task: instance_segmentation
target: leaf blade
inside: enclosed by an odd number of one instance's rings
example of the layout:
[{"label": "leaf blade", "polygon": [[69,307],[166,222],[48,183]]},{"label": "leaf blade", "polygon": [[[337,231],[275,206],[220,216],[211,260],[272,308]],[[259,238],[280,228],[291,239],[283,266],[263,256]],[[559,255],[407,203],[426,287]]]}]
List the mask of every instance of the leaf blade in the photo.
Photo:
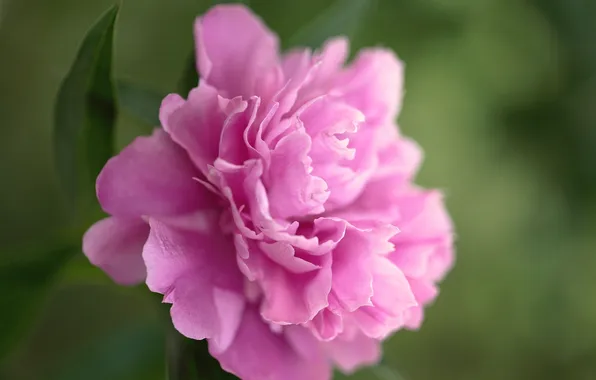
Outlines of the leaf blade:
[{"label": "leaf blade", "polygon": [[162,101],[166,95],[140,87],[127,81],[121,81],[123,80],[117,82],[117,88],[119,103],[122,109],[127,111],[138,119],[148,124],[152,127],[160,126],[159,115],[159,110]]},{"label": "leaf blade", "polygon": [[[36,315],[35,310],[43,300],[46,292],[66,263],[80,251],[77,247],[61,243],[47,242],[32,247],[22,246],[5,249],[10,254],[0,261],[0,287],[11,290],[5,294],[4,303],[11,306],[4,309],[0,316],[0,361],[11,352],[12,347],[17,344]],[[48,246],[56,247],[45,252]]]},{"label": "leaf blade", "polygon": [[115,95],[112,77],[112,58],[114,26],[118,12],[118,6],[114,5],[104,13],[86,34],[70,69],[60,86],[54,110],[54,144],[55,162],[58,175],[69,198],[78,206],[81,194],[88,195],[92,194],[93,184],[95,177],[112,154],[114,129],[117,113]]},{"label": "leaf blade", "polygon": [[309,47],[315,49],[320,47],[324,42],[328,38],[342,35],[351,38],[354,36],[367,13],[374,5],[375,0],[336,0],[333,4],[317,16],[309,23],[302,28],[288,40],[288,46],[293,47],[300,46]]}]

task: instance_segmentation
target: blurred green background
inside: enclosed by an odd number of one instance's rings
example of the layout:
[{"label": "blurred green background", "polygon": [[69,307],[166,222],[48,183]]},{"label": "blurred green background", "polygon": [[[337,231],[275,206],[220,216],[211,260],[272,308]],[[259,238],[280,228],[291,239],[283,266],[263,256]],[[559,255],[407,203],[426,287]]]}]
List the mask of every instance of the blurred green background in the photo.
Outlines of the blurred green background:
[{"label": "blurred green background", "polygon": [[[353,42],[354,48],[380,44],[393,48],[406,63],[406,98],[399,126],[425,148],[426,160],[418,181],[423,185],[443,188],[458,231],[457,265],[441,287],[442,294],[429,311],[421,332],[400,332],[386,344],[385,370],[364,370],[355,379],[459,380],[596,379],[596,2],[589,0],[378,0]],[[0,284],[4,293],[0,309],[0,380],[109,380],[163,379],[163,334],[158,315],[158,299],[144,287],[122,288],[115,285],[79,253],[73,257],[62,244],[65,238],[77,245],[81,230],[63,232],[69,209],[59,188],[52,163],[51,126],[53,99],[87,29],[114,0],[5,0],[0,3],[0,176]],[[115,74],[162,92],[172,92],[192,47],[192,20],[209,5],[207,0],[124,0],[117,25]],[[251,0],[252,6],[284,40],[329,5],[330,0]],[[134,136],[148,132],[148,127],[122,112],[118,126],[118,148],[127,144]]]}]

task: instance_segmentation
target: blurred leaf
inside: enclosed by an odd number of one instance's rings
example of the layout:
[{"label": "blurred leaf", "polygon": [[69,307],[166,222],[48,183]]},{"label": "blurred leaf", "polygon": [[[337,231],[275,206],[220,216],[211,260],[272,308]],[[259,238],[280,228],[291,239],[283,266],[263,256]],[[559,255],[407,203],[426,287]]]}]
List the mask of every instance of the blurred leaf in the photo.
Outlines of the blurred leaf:
[{"label": "blurred leaf", "polygon": [[167,354],[167,371],[168,375],[167,380],[231,380],[238,379],[237,377],[224,371],[217,360],[211,356],[208,350],[208,346],[205,340],[200,341],[187,339],[172,328],[168,337]]},{"label": "blurred leaf", "polygon": [[27,331],[36,315],[35,308],[39,306],[56,275],[71,257],[80,252],[77,248],[65,246],[52,249],[47,247],[53,244],[50,243],[31,248],[27,247],[18,247],[6,250],[6,254],[0,256],[0,287],[6,291],[3,297],[4,306],[0,315],[0,358],[4,358],[10,351],[13,345],[17,343]]},{"label": "blurred leaf", "polygon": [[140,120],[154,127],[160,125],[159,116],[159,110],[162,101],[165,96],[156,92],[145,89],[126,81],[118,81],[117,86],[119,103],[121,107],[129,112]]},{"label": "blurred leaf", "polygon": [[73,357],[57,376],[51,378],[57,380],[106,380],[157,379],[161,377],[155,374],[163,370],[163,335],[159,326],[155,323],[145,322],[140,324],[128,325],[114,331],[98,340],[94,340],[77,355]]},{"label": "blurred leaf", "polygon": [[112,156],[114,127],[116,119],[116,105],[112,80],[112,61],[113,31],[118,9],[115,4],[103,15],[87,33],[70,70],[62,83],[57,96],[54,119],[54,150],[57,170],[66,192],[71,201],[80,206],[79,201],[94,193],[93,181],[105,163]]},{"label": "blurred leaf", "polygon": [[297,32],[288,42],[288,46],[292,47],[299,46],[303,46],[310,47],[314,49],[320,47],[324,41],[331,37],[342,35],[351,38],[357,32],[358,28],[376,0],[336,0],[333,4],[319,15],[307,25]]},{"label": "blurred leaf", "polygon": [[195,54],[193,50],[189,56],[183,72],[180,79],[178,83],[178,91],[181,96],[186,97],[190,91],[194,88],[198,86],[199,78],[195,58]]}]

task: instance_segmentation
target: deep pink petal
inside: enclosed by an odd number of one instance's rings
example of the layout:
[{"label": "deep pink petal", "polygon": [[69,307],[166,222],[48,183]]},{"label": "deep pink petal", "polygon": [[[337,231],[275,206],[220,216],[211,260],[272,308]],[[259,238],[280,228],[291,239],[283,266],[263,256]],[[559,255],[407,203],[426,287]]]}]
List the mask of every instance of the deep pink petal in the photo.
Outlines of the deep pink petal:
[{"label": "deep pink petal", "polygon": [[164,294],[164,302],[172,303],[171,314],[174,325],[183,335],[195,339],[209,338],[218,350],[225,350],[233,340],[240,322],[245,302],[242,290],[243,283],[234,258],[234,246],[228,237],[206,231],[202,233],[174,228],[152,218],[150,222],[151,231],[143,252],[143,257],[147,266],[147,285],[153,291]]},{"label": "deep pink petal", "polygon": [[257,16],[244,6],[240,5],[217,5],[195,22],[195,38],[198,70],[201,78],[218,90],[222,96],[229,98],[240,96],[248,98],[254,95],[259,95],[264,97],[271,96],[281,84],[282,76],[278,55],[278,42],[276,36],[270,32]]},{"label": "deep pink petal", "polygon": [[89,228],[83,238],[83,251],[91,263],[101,268],[117,283],[124,285],[132,285],[140,283],[145,279],[146,271],[141,253],[149,233],[149,225],[141,219],[126,219],[114,217],[110,217],[99,221]]},{"label": "deep pink petal", "polygon": [[235,339],[228,349],[220,352],[213,350],[210,341],[210,351],[219,361],[223,369],[234,374],[243,380],[331,380],[330,366],[321,354],[318,346],[298,331],[290,331],[287,337],[283,332],[275,333],[261,318],[254,308],[247,307]]},{"label": "deep pink petal", "polygon": [[144,215],[165,216],[188,213],[200,208],[212,206],[213,195],[192,178],[198,176],[198,171],[194,168],[185,151],[173,142],[167,134],[162,129],[156,129],[151,136],[137,138],[117,155],[108,161],[97,179],[97,196],[104,210],[111,215],[123,217],[139,217]]},{"label": "deep pink petal", "polygon": [[403,65],[391,51],[382,49],[362,50],[355,60],[337,81],[334,89],[342,94],[342,99],[351,105],[361,110],[365,115],[368,124],[374,126],[382,125],[388,122],[394,121],[401,107],[403,80]]},{"label": "deep pink petal", "polygon": [[271,154],[271,164],[268,175],[267,184],[271,214],[279,218],[285,218],[300,215],[317,214],[324,211],[323,204],[329,196],[327,185],[324,180],[311,174],[311,160],[308,155],[311,145],[311,138],[305,133],[297,131],[281,139]]}]

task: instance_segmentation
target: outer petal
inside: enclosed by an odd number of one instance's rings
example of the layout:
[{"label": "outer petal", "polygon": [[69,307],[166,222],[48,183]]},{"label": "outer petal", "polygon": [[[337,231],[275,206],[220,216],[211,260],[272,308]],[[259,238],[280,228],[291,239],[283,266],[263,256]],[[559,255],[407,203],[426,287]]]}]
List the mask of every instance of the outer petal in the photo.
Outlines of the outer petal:
[{"label": "outer petal", "polygon": [[83,251],[88,258],[90,262],[104,270],[115,282],[124,285],[133,285],[141,282],[145,279],[146,271],[141,253],[149,233],[149,225],[140,219],[126,219],[110,217],[99,221],[89,228],[83,238]]},{"label": "outer petal", "polygon": [[405,317],[405,326],[409,329],[418,329],[422,323],[424,315],[424,306],[432,302],[438,294],[438,288],[431,283],[413,279],[409,279],[410,286],[419,306],[407,310]]},{"label": "outer petal", "polygon": [[213,197],[201,184],[192,179],[199,175],[184,150],[175,144],[163,130],[157,128],[151,136],[137,138],[117,155],[108,161],[97,179],[97,195],[101,205],[106,212],[115,216],[128,217],[139,217],[144,215],[165,216],[189,213],[199,208],[211,206]]},{"label": "outer petal", "polygon": [[165,295],[164,302],[172,303],[171,314],[174,325],[183,335],[195,339],[211,338],[214,349],[225,350],[233,340],[242,316],[245,301],[242,292],[242,276],[238,271],[234,257],[234,249],[231,239],[216,233],[189,231],[185,231],[170,227],[156,220],[151,220],[151,233],[143,251],[143,257],[147,266],[147,284],[151,290]]},{"label": "outer petal", "polygon": [[394,121],[399,111],[401,104],[403,81],[403,65],[391,51],[382,49],[363,50],[357,57],[354,62],[338,79],[334,89],[343,95],[342,99],[363,112],[369,125],[378,126]]},{"label": "outer petal", "polygon": [[276,36],[270,32],[262,22],[247,8],[241,5],[220,5],[213,8],[195,22],[195,38],[198,69],[201,77],[211,85],[217,88],[224,97],[231,98],[238,96],[249,97],[255,95],[259,95],[267,98],[266,94],[272,95],[280,86],[282,78],[281,68],[278,57],[278,42]]},{"label": "outer petal", "polygon": [[363,333],[369,337],[377,339],[383,339],[396,330],[404,325],[407,311],[414,307],[419,306],[406,278],[400,270],[385,257],[377,256],[374,261],[372,306],[363,306],[353,313],[354,320],[357,324]]},{"label": "outer petal", "polygon": [[344,373],[348,374],[352,373],[357,369],[362,366],[374,365],[381,359],[381,344],[378,340],[370,338],[360,333],[356,333],[349,336],[340,336],[331,341],[323,343],[323,347],[333,361]]},{"label": "outer petal", "polygon": [[274,333],[270,328],[261,318],[256,309],[250,307],[245,310],[241,325],[235,339],[228,349],[222,352],[214,351],[210,341],[210,351],[219,361],[223,369],[234,374],[240,378],[246,380],[329,380],[331,376],[330,368],[316,345],[304,335],[297,331],[287,333]]}]

